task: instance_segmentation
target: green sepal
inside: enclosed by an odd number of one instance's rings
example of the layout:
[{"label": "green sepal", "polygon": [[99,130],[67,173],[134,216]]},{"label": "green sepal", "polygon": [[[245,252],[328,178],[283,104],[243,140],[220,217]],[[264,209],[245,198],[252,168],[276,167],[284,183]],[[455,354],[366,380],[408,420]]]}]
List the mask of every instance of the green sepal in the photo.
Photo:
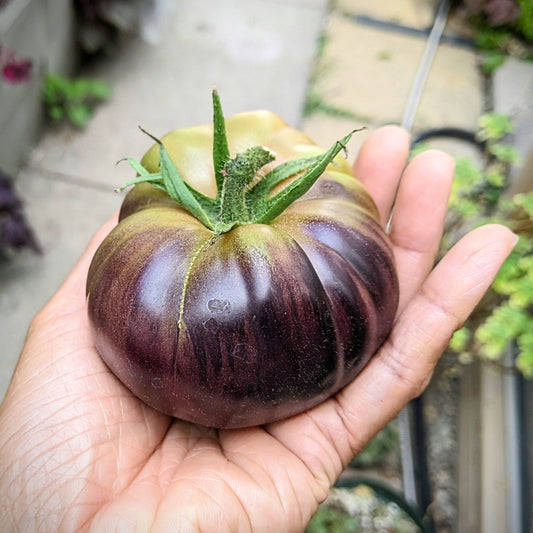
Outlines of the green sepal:
[{"label": "green sepal", "polygon": [[[133,169],[137,172],[138,176],[115,190],[118,193],[129,187],[143,183],[148,183],[170,195],[164,181],[162,172],[151,173],[136,160],[133,158],[124,158],[118,162],[127,161]],[[216,220],[219,215],[219,206],[218,202],[196,190],[188,183],[182,180],[189,191],[194,197],[206,214],[210,221]],[[181,202],[173,198],[176,201],[181,205]]]},{"label": "green sepal", "polygon": [[340,151],[344,149],[354,133],[359,130],[354,130],[340,140],[334,143],[330,149],[322,155],[316,163],[304,174],[293,182],[274,197],[264,201],[262,205],[257,206],[260,210],[256,212],[256,217],[255,222],[260,223],[267,224],[278,216],[292,203],[308,191],[317,180]]},{"label": "green sepal", "polygon": [[116,188],[114,192],[121,192],[128,187],[136,185],[144,182],[148,182],[154,184],[163,179],[161,172],[155,173],[151,173],[139,162],[135,159],[130,157],[126,157],[118,161],[117,165],[123,161],[127,161],[132,168],[137,172],[137,177],[131,180],[130,180],[120,187]]},{"label": "green sepal", "polygon": [[247,201],[250,206],[254,205],[259,199],[266,199],[274,187],[283,181],[295,175],[300,172],[306,171],[319,161],[323,155],[313,157],[304,158],[288,161],[276,167],[255,184],[247,193]]},{"label": "green sepal", "polygon": [[219,95],[215,87],[212,92],[213,108],[213,160],[216,184],[219,197],[222,192],[223,184],[225,176],[224,171],[226,165],[230,159],[230,153],[228,145],[225,122]]},{"label": "green sepal", "polygon": [[155,186],[158,182],[162,182],[162,177],[161,172],[155,173],[151,173],[139,162],[135,158],[127,157],[120,160],[116,163],[117,165],[122,162],[127,161],[132,168],[137,172],[137,176],[134,179],[130,180],[120,187],[115,188],[115,192],[119,193],[131,186],[146,182],[147,182]]},{"label": "green sepal", "polygon": [[149,183],[155,186],[159,182],[163,181],[161,173],[157,173],[155,174],[151,174],[138,176],[134,179],[130,180],[120,187],[115,188],[115,192],[119,193],[131,186],[134,186],[138,184],[145,183]]},{"label": "green sepal", "polygon": [[159,146],[160,164],[162,180],[167,194],[201,222],[209,229],[213,229],[213,225],[206,212],[196,198],[194,194],[180,175],[168,152],[161,141],[157,138],[144,130],[142,131],[152,138]]}]

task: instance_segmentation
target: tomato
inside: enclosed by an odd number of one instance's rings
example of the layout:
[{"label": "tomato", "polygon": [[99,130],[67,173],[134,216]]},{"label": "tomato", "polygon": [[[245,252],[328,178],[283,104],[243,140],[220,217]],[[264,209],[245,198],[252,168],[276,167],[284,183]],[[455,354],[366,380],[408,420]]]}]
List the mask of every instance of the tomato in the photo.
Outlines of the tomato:
[{"label": "tomato", "polygon": [[214,91],[214,125],[185,128],[167,134],[150,149],[139,164],[129,160],[139,173],[123,202],[118,223],[94,255],[87,279],[87,297],[89,318],[96,348],[113,373],[141,400],[165,414],[212,427],[231,428],[263,424],[299,413],[325,400],[355,378],[383,342],[392,327],[398,300],[398,285],[391,248],[370,195],[354,177],[347,161],[340,154],[349,136],[326,151],[272,113],[264,111],[237,114],[224,120],[217,95]]}]

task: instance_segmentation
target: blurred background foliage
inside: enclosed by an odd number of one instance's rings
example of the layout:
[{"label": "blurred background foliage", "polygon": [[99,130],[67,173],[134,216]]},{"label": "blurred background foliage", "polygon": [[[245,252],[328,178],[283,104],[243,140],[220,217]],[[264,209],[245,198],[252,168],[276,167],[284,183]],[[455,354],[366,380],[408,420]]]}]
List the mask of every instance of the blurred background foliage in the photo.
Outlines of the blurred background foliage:
[{"label": "blurred background foliage", "polygon": [[[461,363],[469,363],[477,357],[505,367],[510,354],[518,370],[527,378],[533,378],[533,284],[533,190],[509,195],[509,167],[520,163],[517,151],[507,140],[513,132],[513,124],[508,115],[497,113],[487,113],[480,118],[478,131],[475,138],[481,152],[482,160],[478,162],[466,157],[457,159],[455,177],[450,198],[448,216],[442,244],[443,251],[448,249],[466,232],[480,225],[491,223],[498,223],[508,226],[518,237],[517,245],[502,267],[489,291],[463,328],[456,332],[450,344],[451,350],[457,353]],[[428,148],[422,143],[413,149],[415,154]]]}]

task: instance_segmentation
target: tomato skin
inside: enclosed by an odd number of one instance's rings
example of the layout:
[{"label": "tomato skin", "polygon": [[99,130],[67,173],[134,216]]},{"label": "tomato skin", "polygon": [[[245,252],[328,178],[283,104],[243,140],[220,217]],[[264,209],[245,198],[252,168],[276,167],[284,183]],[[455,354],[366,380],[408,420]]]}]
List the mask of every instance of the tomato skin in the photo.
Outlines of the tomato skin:
[{"label": "tomato skin", "polygon": [[[88,312],[96,348],[115,375],[140,399],[163,413],[208,426],[230,428],[263,424],[307,410],[341,389],[357,375],[386,338],[392,326],[398,302],[398,286],[390,244],[379,223],[377,210],[366,190],[353,178],[348,164],[340,157],[318,180],[309,191],[269,224],[244,224],[214,238],[214,234],[161,191],[146,183],[138,184],[125,196],[118,224],[102,244],[92,261],[87,282]],[[239,114],[226,120],[231,153],[256,145],[266,146],[279,155],[273,166],[289,159],[315,155],[323,150],[269,112]],[[206,195],[216,196],[213,167],[209,165],[213,129],[200,127],[172,132],[162,139],[183,178]],[[152,173],[158,169],[156,149],[149,150],[142,163]]]}]

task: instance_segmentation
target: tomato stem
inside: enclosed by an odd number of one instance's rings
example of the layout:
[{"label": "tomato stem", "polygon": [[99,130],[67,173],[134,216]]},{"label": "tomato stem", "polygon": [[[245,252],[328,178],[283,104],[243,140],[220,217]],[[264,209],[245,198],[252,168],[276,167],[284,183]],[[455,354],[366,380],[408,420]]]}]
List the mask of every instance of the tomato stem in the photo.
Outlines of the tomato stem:
[{"label": "tomato stem", "polygon": [[246,192],[248,187],[262,167],[275,159],[275,154],[266,148],[260,147],[253,147],[231,159],[227,162],[222,172],[224,180],[220,194],[220,222],[215,227],[215,233],[225,233],[235,226],[252,222],[252,212],[246,200]]}]

